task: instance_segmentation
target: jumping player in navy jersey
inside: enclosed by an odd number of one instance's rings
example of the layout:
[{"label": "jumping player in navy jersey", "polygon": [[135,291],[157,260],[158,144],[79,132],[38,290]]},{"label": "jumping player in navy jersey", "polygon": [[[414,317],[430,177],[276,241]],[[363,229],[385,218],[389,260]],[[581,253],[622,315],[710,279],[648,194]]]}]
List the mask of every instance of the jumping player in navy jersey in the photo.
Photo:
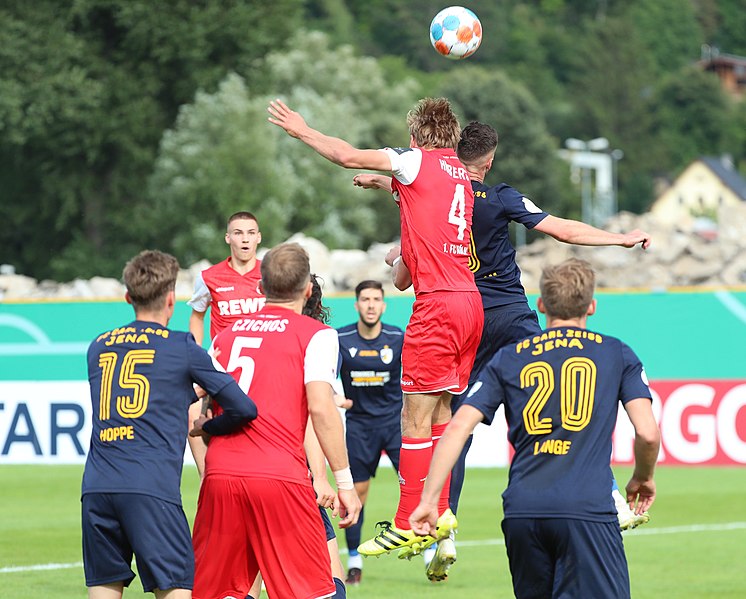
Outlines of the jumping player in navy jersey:
[{"label": "jumping player in navy jersey", "polygon": [[256,407],[228,373],[217,371],[206,351],[197,345],[192,335],[166,328],[175,307],[175,285],[179,267],[175,257],[156,251],[144,251],[127,263],[123,274],[127,301],[133,305],[137,320],[100,334],[90,345],[87,356],[92,405],[92,436],[82,481],[82,532],[84,571],[90,599],[118,598],[135,577],[130,565],[134,553],[145,593],[152,592],[160,599],[190,598],[194,573],[194,560],[188,523],[181,505],[180,482],[188,428],[187,412],[191,403],[195,401],[194,382],[219,400],[225,412],[203,427],[211,435],[224,435],[257,417]]},{"label": "jumping player in navy jersey", "polygon": [[608,491],[614,476],[609,465],[619,402],[623,406],[635,430],[635,469],[626,488],[627,502],[638,515],[649,509],[657,495],[653,476],[660,445],[660,433],[652,412],[651,397],[643,367],[634,352],[623,341],[585,329],[587,317],[595,313],[594,274],[588,262],[572,259],[543,271],[538,309],[546,314],[547,329],[501,349],[479,374],[436,449],[420,504],[409,521],[417,534],[427,534],[436,524],[439,493],[472,429],[481,421],[490,424],[499,405],[504,405],[510,440],[515,452],[510,469],[508,486],[503,495],[504,519],[502,525],[516,597],[589,597],[626,598],[630,597],[629,574],[614,503]]},{"label": "jumping player in navy jersey", "polygon": [[[339,372],[346,398],[352,400],[352,406],[346,411],[346,441],[355,489],[364,507],[368,494],[371,477],[375,476],[381,454],[384,450],[398,472],[401,443],[400,423],[402,404],[401,379],[401,355],[404,333],[400,328],[380,322],[385,309],[383,285],[378,281],[364,280],[355,287],[355,308],[360,316],[357,322],[338,329],[340,352]],[[363,510],[356,525],[344,529],[349,553],[346,583],[353,586],[360,583],[363,565],[357,548],[360,543],[363,519]]]}]

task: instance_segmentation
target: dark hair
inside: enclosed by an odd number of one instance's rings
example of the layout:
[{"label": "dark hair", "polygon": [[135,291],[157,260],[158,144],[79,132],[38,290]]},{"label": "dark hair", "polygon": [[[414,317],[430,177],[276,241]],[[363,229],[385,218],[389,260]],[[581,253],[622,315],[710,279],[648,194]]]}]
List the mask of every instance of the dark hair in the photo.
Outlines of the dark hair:
[{"label": "dark hair", "polygon": [[465,164],[472,164],[489,155],[494,152],[498,145],[498,135],[495,129],[489,125],[475,121],[472,121],[462,130],[460,139],[457,149],[457,153],[460,160]]},{"label": "dark hair", "polygon": [[262,285],[266,297],[268,301],[278,300],[282,301],[295,300],[302,296],[310,279],[310,266],[309,257],[305,250],[297,243],[283,243],[272,248],[263,258],[260,265]]},{"label": "dark hair", "polygon": [[129,298],[135,310],[148,310],[161,308],[165,303],[165,298],[170,291],[174,290],[179,270],[179,264],[176,258],[172,255],[155,250],[145,250],[127,262],[123,272],[123,281],[127,289]]},{"label": "dark hair", "polygon": [[355,291],[355,295],[356,299],[359,299],[360,294],[363,290],[368,289],[373,289],[380,290],[383,296],[384,293],[383,286],[381,282],[374,280],[363,280],[356,286]]},{"label": "dark hair", "polygon": [[254,220],[257,224],[257,228],[259,225],[258,220],[254,214],[250,212],[246,211],[240,211],[235,213],[230,216],[227,222],[227,227],[229,228],[231,223],[235,220]]},{"label": "dark hair", "polygon": [[312,284],[312,292],[310,296],[303,307],[302,314],[308,316],[328,325],[330,318],[330,309],[322,304],[322,288],[319,277],[313,273],[309,276]]}]

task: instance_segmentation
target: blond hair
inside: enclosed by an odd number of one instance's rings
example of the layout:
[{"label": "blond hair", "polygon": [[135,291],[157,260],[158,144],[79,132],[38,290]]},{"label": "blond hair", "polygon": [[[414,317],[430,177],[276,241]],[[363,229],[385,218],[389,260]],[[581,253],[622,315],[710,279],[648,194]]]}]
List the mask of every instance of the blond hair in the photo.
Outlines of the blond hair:
[{"label": "blond hair", "polygon": [[309,257],[305,250],[297,243],[285,243],[272,248],[263,258],[261,262],[261,273],[263,290],[268,301],[278,300],[285,301],[299,299],[303,295],[310,280],[310,262]]},{"label": "blond hair", "polygon": [[166,297],[169,292],[175,290],[176,281],[179,270],[179,264],[176,258],[172,255],[155,250],[145,250],[127,262],[123,270],[123,282],[126,287],[130,301],[136,311],[141,310],[150,310],[162,308],[165,304]]},{"label": "blond hair", "polygon": [[595,274],[589,262],[572,258],[557,265],[548,266],[543,270],[540,281],[540,292],[547,316],[564,320],[579,318],[586,315],[588,308],[592,301],[595,285]]},{"label": "blond hair", "polygon": [[459,121],[454,113],[448,100],[444,98],[426,98],[419,101],[416,105],[407,115],[407,123],[411,135],[419,147],[432,148],[450,148],[455,150],[458,145],[461,133]]}]

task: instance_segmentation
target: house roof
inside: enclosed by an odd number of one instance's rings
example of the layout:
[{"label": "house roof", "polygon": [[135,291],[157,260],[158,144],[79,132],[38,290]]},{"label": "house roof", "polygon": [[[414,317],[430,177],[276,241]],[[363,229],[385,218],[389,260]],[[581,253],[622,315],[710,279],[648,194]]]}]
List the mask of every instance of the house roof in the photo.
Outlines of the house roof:
[{"label": "house roof", "polygon": [[728,187],[742,200],[746,201],[746,180],[734,169],[727,166],[720,158],[707,156],[703,156],[698,159],[709,167],[723,183]]}]

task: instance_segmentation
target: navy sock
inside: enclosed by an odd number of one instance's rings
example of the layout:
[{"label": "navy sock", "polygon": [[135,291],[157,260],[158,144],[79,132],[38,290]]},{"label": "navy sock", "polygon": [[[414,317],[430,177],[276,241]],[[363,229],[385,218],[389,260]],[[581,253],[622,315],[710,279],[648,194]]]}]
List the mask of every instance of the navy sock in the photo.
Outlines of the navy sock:
[{"label": "navy sock", "polygon": [[457,514],[459,501],[463,486],[465,477],[465,465],[466,457],[473,440],[473,435],[470,435],[465,444],[451,474],[450,490],[449,507],[454,514]]},{"label": "navy sock", "polygon": [[364,505],[360,513],[359,518],[356,524],[345,529],[345,537],[348,549],[351,555],[357,554],[357,548],[360,544],[364,517]]}]

